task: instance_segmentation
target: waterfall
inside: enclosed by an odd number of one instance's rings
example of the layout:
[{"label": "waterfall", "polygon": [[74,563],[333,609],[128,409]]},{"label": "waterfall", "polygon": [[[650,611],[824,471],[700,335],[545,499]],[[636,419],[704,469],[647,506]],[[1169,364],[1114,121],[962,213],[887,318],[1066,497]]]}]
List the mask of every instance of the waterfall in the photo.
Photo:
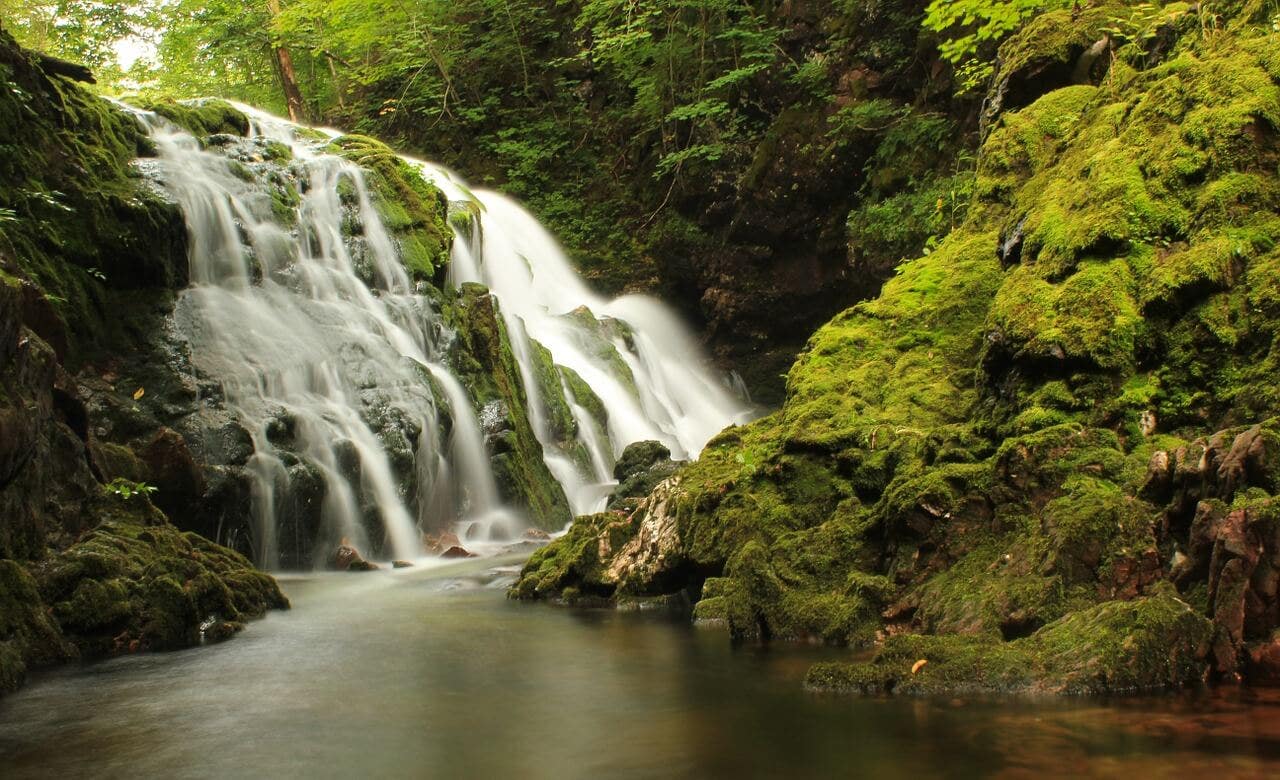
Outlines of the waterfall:
[{"label": "waterfall", "polygon": [[[190,230],[190,286],[179,295],[174,324],[190,347],[192,365],[221,388],[222,403],[249,432],[255,451],[244,469],[250,480],[256,557],[263,566],[321,558],[341,539],[376,557],[418,558],[423,554],[422,532],[451,528],[479,539],[509,539],[526,521],[500,498],[479,406],[449,364],[452,335],[440,312],[439,293],[411,277],[371,193],[366,172],[328,147],[339,132],[307,129],[239,105],[252,121],[249,138],[218,136],[201,140],[154,114],[137,110],[159,152],[144,168],[180,205]],[[693,338],[661,303],[637,295],[610,301],[589,291],[551,235],[522,207],[498,193],[471,189],[443,167],[405,158],[472,219],[454,240],[445,286],[486,285],[502,319],[527,403],[527,421],[542,448],[543,460],[576,513],[600,510],[609,491],[612,465],[627,444],[648,438],[663,441],[677,458],[695,457],[710,435],[747,415],[747,407],[699,353]],[[318,506],[320,525],[311,550],[296,526]],[[572,419],[571,430],[555,429],[549,410],[560,398]]]}]

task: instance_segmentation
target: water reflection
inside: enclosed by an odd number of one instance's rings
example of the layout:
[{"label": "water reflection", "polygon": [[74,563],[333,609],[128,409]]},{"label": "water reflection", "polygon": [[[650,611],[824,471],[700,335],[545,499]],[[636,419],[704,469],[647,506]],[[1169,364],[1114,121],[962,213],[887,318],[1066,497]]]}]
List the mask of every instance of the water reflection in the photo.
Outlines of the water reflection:
[{"label": "water reflection", "polygon": [[508,603],[491,562],[461,562],[430,570],[316,577],[285,582],[296,610],[271,616],[229,644],[175,653],[125,658],[50,674],[0,704],[0,762],[5,777],[68,776],[122,777],[331,776],[701,777],[972,776],[1022,777],[1073,774],[1161,777],[1212,771],[1215,777],[1255,777],[1280,771],[1280,695],[1273,691],[1123,700],[864,700],[807,695],[798,684],[808,664],[835,652],[819,648],[731,647],[719,633],[698,631],[665,615],[565,610]]}]

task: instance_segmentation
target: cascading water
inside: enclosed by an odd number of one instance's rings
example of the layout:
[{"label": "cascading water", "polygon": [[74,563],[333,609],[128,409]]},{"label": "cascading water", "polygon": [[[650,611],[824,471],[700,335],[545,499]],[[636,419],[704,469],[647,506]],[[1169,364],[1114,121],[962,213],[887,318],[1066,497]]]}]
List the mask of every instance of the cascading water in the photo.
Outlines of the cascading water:
[{"label": "cascading water", "polygon": [[[221,385],[224,404],[250,433],[255,451],[245,467],[252,480],[255,556],[268,568],[315,558],[341,539],[374,556],[410,558],[421,556],[423,530],[481,528],[480,538],[507,539],[524,521],[501,502],[475,403],[448,364],[449,333],[431,296],[411,279],[370,193],[365,171],[327,148],[337,133],[304,128],[240,105],[252,122],[250,139],[220,136],[202,141],[153,114],[137,111],[159,149],[149,171],[183,208],[190,234],[190,287],[179,296],[174,322],[189,344],[194,367]],[[601,509],[616,456],[631,442],[656,438],[678,457],[693,457],[713,433],[746,415],[746,406],[711,372],[677,319],[658,302],[633,295],[610,302],[587,290],[551,236],[516,203],[494,192],[472,192],[445,170],[419,161],[409,161],[474,218],[470,232],[454,242],[447,284],[483,283],[496,297],[527,399],[529,424],[543,448],[543,458],[577,513]],[[566,400],[574,422],[572,440],[551,430],[539,361],[545,350],[555,366],[554,392]],[[321,525],[314,550],[295,526],[304,507],[318,503]]]}]

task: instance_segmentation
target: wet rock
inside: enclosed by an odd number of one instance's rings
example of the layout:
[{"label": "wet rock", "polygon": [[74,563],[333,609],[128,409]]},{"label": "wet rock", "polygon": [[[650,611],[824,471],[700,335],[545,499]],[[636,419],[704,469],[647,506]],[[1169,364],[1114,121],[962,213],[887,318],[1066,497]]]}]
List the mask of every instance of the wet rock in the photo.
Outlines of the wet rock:
[{"label": "wet rock", "polygon": [[525,530],[522,537],[526,540],[537,541],[550,541],[550,534],[542,529],[531,528]]},{"label": "wet rock", "polygon": [[392,560],[392,567],[396,569],[409,568],[413,567],[415,565],[413,563],[408,561],[402,560]]},{"label": "wet rock", "polygon": [[169,515],[181,516],[201,497],[206,487],[201,471],[181,434],[167,427],[161,427],[140,450],[139,457],[148,469],[151,484],[158,488],[155,498],[156,504]]},{"label": "wet rock", "polygon": [[1249,484],[1253,484],[1269,487],[1270,475],[1267,470],[1268,461],[1267,442],[1263,435],[1262,426],[1256,425],[1235,436],[1229,449],[1220,459],[1216,474],[1219,494],[1224,497],[1233,495],[1238,487]]},{"label": "wet rock", "polygon": [[1275,511],[1270,499],[1250,505],[1229,506],[1218,500],[1200,501],[1190,528],[1185,556],[1173,566],[1170,578],[1184,588],[1207,580],[1207,613],[1214,623],[1213,658],[1215,672],[1225,680],[1239,680],[1246,655],[1246,642],[1269,636],[1280,621],[1276,601],[1280,552],[1275,533],[1266,519]]},{"label": "wet rock", "polygon": [[226,641],[245,628],[243,622],[214,619],[201,625],[201,643],[211,644]]},{"label": "wet rock", "polygon": [[546,542],[537,542],[525,539],[508,545],[503,548],[503,553],[520,553],[525,554],[530,553],[543,547]]},{"label": "wet rock", "polygon": [[430,553],[439,554],[452,547],[461,547],[461,541],[457,535],[451,531],[445,531],[436,536],[428,533],[423,535],[423,546],[424,550]]},{"label": "wet rock", "polygon": [[679,496],[679,477],[673,477],[661,483],[629,513],[608,512],[578,517],[566,536],[534,553],[510,592],[513,597],[523,599],[555,598],[568,602],[591,603],[601,602],[621,592],[637,595],[664,593],[677,582],[687,562],[682,553],[674,500]]},{"label": "wet rock", "polygon": [[999,238],[997,249],[997,255],[1004,269],[1020,263],[1025,236],[1026,217],[1024,215],[1012,229],[1002,233]]},{"label": "wet rock", "polygon": [[366,561],[361,555],[345,538],[330,557],[329,568],[339,571],[369,571],[378,569],[377,564]]},{"label": "wet rock", "polygon": [[1173,463],[1169,453],[1165,451],[1158,451],[1153,453],[1148,463],[1146,475],[1139,496],[1155,501],[1166,500],[1173,483]]},{"label": "wet rock", "polygon": [[634,507],[638,500],[646,496],[661,482],[672,476],[678,469],[678,464],[670,459],[670,450],[658,441],[640,441],[627,446],[615,465],[613,474],[619,483],[610,497],[607,505],[608,509],[629,509]]},{"label": "wet rock", "polygon": [[613,472],[615,478],[621,482],[659,462],[670,459],[670,450],[660,442],[651,440],[632,443],[627,446],[615,464]]},{"label": "wet rock", "polygon": [[24,281],[21,286],[21,316],[23,323],[50,345],[60,361],[65,360],[69,347],[69,343],[65,325],[47,296],[34,284]]},{"label": "wet rock", "polygon": [[443,551],[439,557],[450,559],[458,559],[479,557],[477,555],[468,551],[462,547],[454,545]]}]

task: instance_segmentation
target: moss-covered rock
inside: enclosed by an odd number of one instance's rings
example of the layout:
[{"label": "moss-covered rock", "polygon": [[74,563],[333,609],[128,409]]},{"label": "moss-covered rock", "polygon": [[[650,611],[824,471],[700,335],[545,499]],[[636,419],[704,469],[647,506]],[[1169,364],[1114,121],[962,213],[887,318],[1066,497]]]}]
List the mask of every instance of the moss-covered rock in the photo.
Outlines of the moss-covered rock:
[{"label": "moss-covered rock", "polygon": [[[1270,637],[1279,621],[1269,577],[1277,551],[1271,421],[1280,411],[1273,382],[1277,315],[1271,281],[1280,244],[1274,206],[1280,179],[1280,94],[1275,31],[1240,17],[1222,32],[1191,24],[1179,3],[1148,15],[1100,4],[1075,21],[1067,11],[1044,16],[1010,39],[1002,51],[1002,111],[986,135],[965,220],[931,251],[900,266],[877,298],[841,313],[815,333],[789,373],[782,409],[747,426],[725,430],[682,472],[674,500],[678,543],[651,559],[652,580],[627,580],[629,592],[697,594],[694,616],[745,637],[785,637],[864,646],[885,640],[870,665],[821,667],[810,676],[814,687],[923,692],[961,689],[1071,691],[1148,689],[1237,674],[1248,668],[1247,647]],[[589,571],[610,571],[618,551],[642,538],[638,511],[602,526],[596,519],[565,537],[593,560]],[[1102,44],[1117,50],[1062,79],[1022,77],[1077,65],[1113,16],[1133,29]],[[577,569],[566,565],[530,591],[546,597],[579,586]],[[540,554],[543,561],[561,560],[559,541]]]},{"label": "moss-covered rock", "polygon": [[1007,642],[989,638],[933,635],[902,635],[887,640],[870,662],[855,664],[833,662],[814,665],[807,674],[806,686],[813,690],[851,692],[865,694],[927,695],[982,692],[1069,693],[1133,692],[1169,689],[1202,682],[1209,671],[1208,657],[1212,626],[1204,616],[1166,590],[1132,601],[1112,601],[1074,612],[1025,638]]},{"label": "moss-covered rock", "polygon": [[448,224],[448,203],[443,193],[422,177],[421,173],[383,143],[365,136],[347,135],[335,139],[329,149],[363,168],[374,203],[386,227],[398,243],[402,261],[413,279],[428,281],[435,280],[447,265],[454,234]]},{"label": "moss-covered rock", "polygon": [[633,442],[625,448],[615,464],[613,474],[618,484],[608,499],[607,508],[612,510],[633,506],[637,500],[646,496],[661,482],[675,474],[679,468],[678,464],[670,459],[670,450],[658,441]]},{"label": "moss-covered rock", "polygon": [[28,669],[46,666],[76,657],[75,648],[63,638],[57,623],[49,616],[38,592],[36,582],[24,567],[12,560],[0,559],[0,694],[11,691],[21,685]]},{"label": "moss-covered rock", "polygon": [[92,509],[101,522],[88,534],[38,567],[36,573],[42,599],[52,606],[52,613],[65,634],[87,656],[146,650],[171,650],[200,643],[203,627],[222,621],[239,621],[260,616],[269,608],[288,608],[288,602],[272,578],[256,570],[245,557],[191,533],[178,532],[141,494],[126,498],[106,492]]},{"label": "moss-covered rock", "polygon": [[[533,525],[548,530],[561,529],[571,518],[568,502],[563,490],[548,469],[543,459],[543,448],[534,431],[529,417],[528,400],[520,368],[513,353],[510,338],[496,299],[480,284],[464,284],[457,297],[445,310],[449,325],[456,330],[457,337],[450,355],[453,367],[482,414],[495,475],[502,499],[525,511]],[[560,423],[572,425],[570,417]]]},{"label": "moss-covered rock", "polygon": [[[175,288],[186,284],[185,229],[180,211],[143,185],[132,161],[153,151],[135,118],[68,80],[47,72],[0,30],[0,136],[6,139],[0,166],[0,300],[0,694],[19,685],[27,671],[72,659],[134,650],[182,648],[200,641],[202,628],[213,630],[288,604],[274,582],[239,555],[171,525],[147,499],[159,452],[125,446],[167,431],[167,445],[185,449],[181,435],[162,426],[157,414],[178,417],[196,397],[190,370],[184,372],[180,353],[156,348]],[[119,414],[103,414],[107,397]]]},{"label": "moss-covered rock", "polygon": [[179,210],[142,182],[131,161],[153,153],[150,141],[135,119],[68,79],[43,72],[33,57],[16,46],[6,32],[0,36],[0,137],[5,140],[5,154],[0,155],[0,200],[7,216],[0,220],[0,272],[26,280],[31,287],[24,305],[30,325],[65,358],[73,358],[121,336],[121,324],[110,315],[114,291],[186,284],[185,227]]},{"label": "moss-covered rock", "polygon": [[214,99],[181,102],[171,99],[158,98],[138,100],[139,107],[157,114],[190,132],[198,138],[221,134],[248,136],[250,129],[248,116],[225,101]]}]

